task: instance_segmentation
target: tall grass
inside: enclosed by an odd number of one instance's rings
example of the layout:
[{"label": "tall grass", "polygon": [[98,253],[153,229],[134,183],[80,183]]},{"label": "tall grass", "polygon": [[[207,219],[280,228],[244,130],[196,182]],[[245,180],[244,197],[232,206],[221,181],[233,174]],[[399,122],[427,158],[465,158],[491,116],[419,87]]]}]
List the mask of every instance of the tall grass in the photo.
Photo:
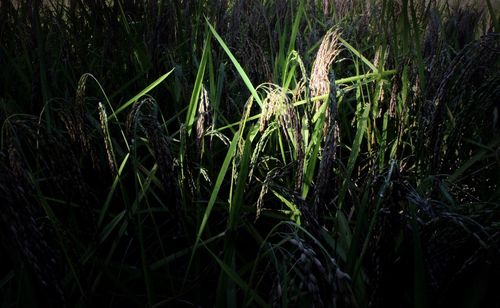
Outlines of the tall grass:
[{"label": "tall grass", "polygon": [[500,299],[493,286],[500,271],[500,168],[499,99],[500,94],[498,12],[493,1],[476,7],[413,0],[381,1],[165,1],[2,1],[0,5],[0,105],[0,205],[2,257],[0,268],[0,296],[2,306],[290,306],[348,307],[429,306],[489,307]]}]

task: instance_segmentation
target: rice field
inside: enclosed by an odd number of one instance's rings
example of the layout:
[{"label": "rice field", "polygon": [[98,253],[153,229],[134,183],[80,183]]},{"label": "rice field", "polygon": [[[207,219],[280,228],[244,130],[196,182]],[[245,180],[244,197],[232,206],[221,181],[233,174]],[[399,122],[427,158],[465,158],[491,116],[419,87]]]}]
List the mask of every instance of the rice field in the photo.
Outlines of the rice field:
[{"label": "rice field", "polygon": [[495,307],[500,301],[496,280],[500,274],[500,3],[492,0],[463,2],[412,0],[283,0],[151,1],[7,0],[0,3],[0,306],[11,307]]}]

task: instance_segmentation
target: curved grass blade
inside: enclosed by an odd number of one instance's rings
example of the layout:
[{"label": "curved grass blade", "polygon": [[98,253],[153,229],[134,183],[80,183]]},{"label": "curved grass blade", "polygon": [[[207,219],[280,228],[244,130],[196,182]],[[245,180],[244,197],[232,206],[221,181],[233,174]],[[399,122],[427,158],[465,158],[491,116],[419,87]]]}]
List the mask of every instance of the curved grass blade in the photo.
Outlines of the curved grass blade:
[{"label": "curved grass blade", "polygon": [[117,173],[113,182],[110,190],[107,196],[104,204],[102,208],[98,219],[98,224],[97,222],[98,228],[102,223],[109,207],[111,199],[113,195],[120,180],[121,175],[130,155],[128,152],[121,163]]},{"label": "curved grass blade", "polygon": [[205,228],[216,200],[224,179],[229,168],[230,163],[234,157],[237,149],[237,145],[239,140],[239,131],[234,136],[232,140],[225,158],[220,170],[204,214],[201,224],[200,224],[192,251],[190,261],[186,271],[186,275],[187,275],[195,253],[199,245],[201,238],[201,236]]},{"label": "curved grass blade", "polygon": [[344,184],[342,185],[339,196],[339,208],[341,208],[347,191],[347,182],[350,178],[360,151],[361,145],[367,126],[369,114],[371,107],[370,103],[365,103],[360,119],[358,121],[356,133],[350,155],[348,161]]},{"label": "curved grass blade", "polygon": [[227,46],[224,41],[216,31],[207,19],[206,21],[209,27],[214,36],[228,56],[233,64],[240,75],[243,81],[260,107],[262,107],[262,101],[259,96],[255,88],[247,75],[242,67]]},{"label": "curved grass blade", "polygon": [[311,141],[306,152],[309,153],[304,163],[304,182],[302,190],[302,197],[306,198],[310,189],[314,175],[318,158],[318,155],[321,144],[321,141],[323,137],[323,124],[324,126],[326,107],[328,106],[328,102],[326,100],[314,116],[313,118],[313,122],[316,122],[314,130],[311,139]]},{"label": "curved grass blade", "polygon": [[210,36],[210,32],[206,39],[203,51],[202,58],[198,70],[195,82],[190,100],[186,117],[186,123],[185,121],[187,133],[188,137],[191,135],[192,127],[194,123],[196,115],[196,112],[198,108],[198,104],[202,87],[203,78],[204,78],[207,61],[208,56],[210,48],[211,34]]},{"label": "curved grass blade", "polygon": [[355,55],[359,58],[361,59],[361,61],[365,63],[374,73],[378,73],[379,71],[372,62],[368,60],[365,56],[363,56],[361,52],[356,49],[346,41],[343,38],[339,37],[339,41]]},{"label": "curved grass blade", "polygon": [[143,96],[148,93],[162,82],[172,73],[174,69],[173,69],[168,72],[160,77],[141,91],[136,95],[123,104],[117,109],[113,112],[113,114],[108,117],[108,121],[113,119],[116,118],[117,114],[121,113],[123,111],[132,104],[136,102],[137,100]]}]

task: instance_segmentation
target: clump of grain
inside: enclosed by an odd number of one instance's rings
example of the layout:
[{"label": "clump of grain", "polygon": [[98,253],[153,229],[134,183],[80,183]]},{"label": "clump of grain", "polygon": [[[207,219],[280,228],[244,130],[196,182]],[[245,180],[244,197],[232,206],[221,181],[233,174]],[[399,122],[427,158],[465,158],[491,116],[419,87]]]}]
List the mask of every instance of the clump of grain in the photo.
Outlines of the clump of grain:
[{"label": "clump of grain", "polygon": [[109,167],[112,175],[116,175],[117,167],[115,161],[112,142],[111,140],[107,122],[107,114],[105,108],[102,103],[99,103],[98,107],[99,113],[99,117],[103,134],[104,141],[106,153],[107,155]]},{"label": "clump of grain", "polygon": [[[491,33],[467,45],[455,58],[442,78],[431,106],[433,111],[430,118],[426,133],[429,141],[428,145],[433,153],[430,168],[436,172],[441,168],[443,156],[452,154],[457,144],[457,138],[467,132],[466,128],[470,126],[471,116],[475,114],[479,106],[472,104],[464,105],[471,109],[467,112],[459,112],[463,107],[463,103],[474,97],[474,84],[491,83],[498,75],[498,64],[497,60],[500,53],[500,34]],[[496,95],[498,86],[491,84],[492,95],[489,99],[479,102],[484,106],[480,107],[486,110],[498,100]],[[455,117],[453,126],[447,128],[446,113],[450,111],[461,117]],[[445,134],[446,129],[451,130],[451,135]]]},{"label": "clump of grain", "polygon": [[199,150],[201,155],[203,155],[204,147],[204,142],[203,138],[207,132],[207,128],[210,127],[213,129],[213,124],[211,120],[211,107],[210,102],[208,96],[208,92],[203,84],[200,95],[200,99],[197,112],[196,133],[196,139]]},{"label": "clump of grain", "polygon": [[266,96],[263,101],[263,107],[259,124],[259,130],[262,134],[267,127],[268,123],[271,118],[274,118],[278,124],[286,139],[290,142],[294,143],[296,152],[295,155],[297,163],[296,179],[295,184],[295,190],[299,191],[303,183],[304,148],[302,132],[300,128],[297,112],[287,93],[285,93],[281,87],[273,84],[268,84],[267,86],[263,87],[266,93]]},{"label": "clump of grain", "polygon": [[335,259],[326,254],[315,244],[295,234],[280,248],[281,252],[276,256],[282,255],[282,257],[291,268],[287,268],[287,274],[285,277],[278,275],[274,281],[272,290],[273,300],[275,304],[282,302],[284,296],[290,305],[299,305],[311,302],[317,307],[357,307],[351,288],[351,280],[349,276],[340,269]]},{"label": "clump of grain", "polygon": [[87,79],[93,75],[88,74],[83,74],[78,83],[74,103],[68,103],[63,105],[59,113],[59,117],[63,122],[70,137],[73,142],[79,143],[82,153],[88,153],[92,160],[93,166],[96,169],[99,165],[96,150],[92,144],[90,131],[85,122],[87,114],[86,113],[85,100]]},{"label": "clump of grain", "polygon": [[[312,97],[325,95],[329,93],[334,96],[336,92],[330,93],[330,82],[329,75],[333,62],[337,58],[341,51],[339,39],[341,32],[339,28],[333,29],[327,32],[323,39],[316,56],[312,69],[310,81],[310,88]],[[318,111],[322,102],[318,101],[315,105],[316,111]],[[326,100],[322,101],[326,103]]]},{"label": "clump of grain", "polygon": [[127,122],[128,131],[133,134],[133,138],[136,139],[141,131],[145,133],[158,167],[158,176],[164,186],[165,190],[172,198],[172,204],[178,205],[178,192],[174,160],[169,149],[168,142],[161,128],[158,118],[158,107],[155,101],[150,98],[145,98],[136,103],[129,114]]}]

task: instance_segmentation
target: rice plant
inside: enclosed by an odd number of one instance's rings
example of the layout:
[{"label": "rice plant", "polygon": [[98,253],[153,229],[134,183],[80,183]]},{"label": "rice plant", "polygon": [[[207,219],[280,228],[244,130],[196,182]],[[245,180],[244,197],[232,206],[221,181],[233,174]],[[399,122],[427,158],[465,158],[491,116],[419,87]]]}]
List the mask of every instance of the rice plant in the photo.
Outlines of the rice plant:
[{"label": "rice plant", "polygon": [[500,299],[494,283],[500,272],[500,63],[499,6],[496,1],[469,2],[409,0],[333,1],[296,0],[172,1],[20,1],[0,2],[0,240],[1,244],[0,303],[6,307],[73,307],[102,306],[175,307],[180,306],[255,307],[493,307]]}]

